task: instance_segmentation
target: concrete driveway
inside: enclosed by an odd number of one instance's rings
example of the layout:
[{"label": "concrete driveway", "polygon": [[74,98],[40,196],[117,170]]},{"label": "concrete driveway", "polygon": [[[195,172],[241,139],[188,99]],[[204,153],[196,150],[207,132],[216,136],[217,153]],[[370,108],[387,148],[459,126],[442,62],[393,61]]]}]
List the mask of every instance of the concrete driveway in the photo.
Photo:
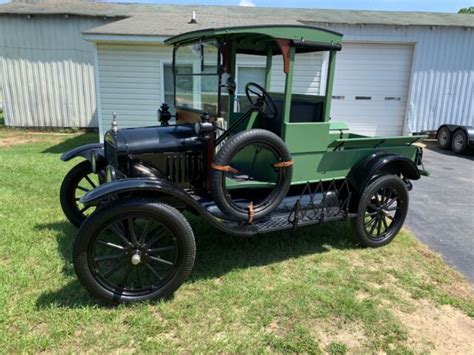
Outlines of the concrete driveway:
[{"label": "concrete driveway", "polygon": [[425,167],[430,173],[430,177],[423,177],[419,180],[414,182],[414,187],[410,194],[410,210],[407,218],[406,225],[421,241],[428,245],[434,250],[442,254],[446,261],[465,275],[474,283],[474,155],[457,155],[450,151],[445,151],[438,148],[435,142],[428,142],[424,152],[423,160]]}]

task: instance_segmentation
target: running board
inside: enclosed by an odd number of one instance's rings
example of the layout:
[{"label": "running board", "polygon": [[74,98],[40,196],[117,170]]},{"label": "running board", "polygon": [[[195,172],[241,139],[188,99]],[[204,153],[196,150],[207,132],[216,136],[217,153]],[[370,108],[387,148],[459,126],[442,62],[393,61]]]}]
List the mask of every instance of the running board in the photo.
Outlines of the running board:
[{"label": "running board", "polygon": [[[267,217],[255,221],[251,224],[244,222],[231,221],[226,219],[214,202],[201,200],[199,203],[207,216],[212,218],[216,223],[214,225],[223,231],[233,235],[242,236],[251,236],[259,234],[292,229],[299,227],[318,224],[325,222],[345,219],[355,216],[349,212],[351,193],[347,180],[333,180],[328,183],[319,182],[315,185],[308,182],[299,196],[287,196],[277,208]],[[240,202],[245,205],[245,201]]]}]

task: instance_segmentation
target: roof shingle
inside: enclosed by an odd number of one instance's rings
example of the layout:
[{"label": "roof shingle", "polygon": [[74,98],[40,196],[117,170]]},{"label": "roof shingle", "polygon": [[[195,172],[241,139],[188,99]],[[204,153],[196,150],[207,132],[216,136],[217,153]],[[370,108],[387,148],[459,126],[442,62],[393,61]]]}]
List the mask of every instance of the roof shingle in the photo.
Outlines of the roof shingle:
[{"label": "roof shingle", "polygon": [[[83,16],[100,16],[126,18],[122,20],[101,26],[86,32],[90,34],[102,34],[163,36],[174,35],[187,31],[213,27],[240,26],[262,24],[309,24],[314,25],[327,23],[356,25],[363,24],[392,25],[474,27],[474,16],[466,14],[415,12],[372,11],[273,8],[255,7],[221,6],[142,4],[132,4],[92,2],[77,0],[42,0],[36,3],[13,2],[0,5],[0,14],[48,15],[63,14]],[[192,11],[196,11],[198,24],[188,24]]]}]

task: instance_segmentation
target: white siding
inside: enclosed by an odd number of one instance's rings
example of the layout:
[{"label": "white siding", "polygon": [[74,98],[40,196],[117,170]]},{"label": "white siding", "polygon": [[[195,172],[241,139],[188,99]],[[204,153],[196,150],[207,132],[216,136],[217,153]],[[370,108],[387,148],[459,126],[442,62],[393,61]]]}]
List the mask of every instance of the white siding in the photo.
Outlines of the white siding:
[{"label": "white siding", "polygon": [[[148,126],[157,124],[157,111],[164,100],[162,67],[162,63],[172,63],[172,48],[168,46],[150,45],[129,45],[97,44],[99,81],[101,102],[100,109],[101,135],[110,128],[113,112],[117,112],[117,119],[120,127]],[[295,79],[294,92],[319,95],[321,54],[306,54],[296,57],[299,65],[295,72]],[[284,87],[284,76],[281,58],[275,57],[272,73],[272,91],[282,92]],[[265,58],[258,56],[239,56],[236,66],[254,66],[265,65]]]},{"label": "white siding", "polygon": [[437,129],[444,122],[468,125],[474,125],[474,31],[462,28],[451,27],[405,26],[401,27],[368,25],[364,26],[319,24],[325,28],[343,33],[345,43],[369,42],[386,43],[409,43],[414,44],[414,51],[408,101],[405,117],[405,133],[418,132]]},{"label": "white siding", "polygon": [[[435,129],[444,122],[474,125],[474,32],[462,28],[407,26],[402,27],[369,25],[365,26],[320,24],[319,26],[344,33],[343,52],[346,45],[373,43],[402,44],[401,52],[413,47],[409,79],[404,78],[402,85],[395,85],[396,77],[392,85],[388,85],[390,89],[406,91],[406,100],[403,107],[387,100],[385,107],[380,113],[380,121],[392,125],[391,114],[396,113],[396,127],[391,127],[389,131],[398,130],[403,120],[402,134]],[[162,100],[162,89],[160,60],[171,62],[171,49],[157,46],[120,46],[99,44],[99,59],[101,71],[99,78],[106,77],[104,84],[100,83],[103,106],[101,112],[104,130],[109,127],[112,111],[119,113],[119,122],[126,126],[156,124],[156,112]],[[297,60],[293,93],[318,94],[325,88],[321,85],[321,54],[313,54],[303,59]],[[271,91],[281,91],[284,85],[281,58],[275,56]],[[265,64],[265,58],[245,56],[238,64],[245,65]],[[336,75],[341,76],[344,71],[358,71],[350,66],[339,67],[336,59]],[[353,118],[360,116],[359,123],[364,121],[363,110],[353,112]],[[405,73],[406,62],[392,64]],[[383,53],[362,53],[361,56],[383,56]],[[377,134],[385,134],[373,126],[372,131]],[[395,92],[393,96],[398,96],[404,94]],[[347,115],[347,122],[352,119]],[[361,88],[365,85],[361,80]],[[137,106],[137,110],[130,109]]]},{"label": "white siding", "polygon": [[147,126],[157,124],[157,112],[163,100],[162,81],[162,62],[171,62],[171,48],[163,46],[139,45],[114,45],[100,44],[97,46],[98,52],[99,79],[101,103],[100,109],[101,127],[104,131],[101,135],[110,127],[113,112],[117,112],[118,127]]},{"label": "white siding", "polygon": [[82,38],[81,32],[105,23],[105,19],[56,16],[45,16],[28,18],[24,16],[0,16],[0,83],[3,90],[3,105],[6,124],[12,126],[35,127],[93,127],[97,125],[94,73],[94,47]]},{"label": "white siding", "polygon": [[[294,74],[293,93],[301,94],[320,95],[321,68],[322,64],[322,53],[307,53],[305,54],[297,54],[296,56]],[[272,61],[273,63],[271,77],[271,91],[278,92],[283,92],[285,84],[285,75],[283,71],[283,62],[281,56],[274,56]],[[265,66],[266,58],[261,56],[239,55],[237,59],[237,66],[242,65],[258,65]]]}]

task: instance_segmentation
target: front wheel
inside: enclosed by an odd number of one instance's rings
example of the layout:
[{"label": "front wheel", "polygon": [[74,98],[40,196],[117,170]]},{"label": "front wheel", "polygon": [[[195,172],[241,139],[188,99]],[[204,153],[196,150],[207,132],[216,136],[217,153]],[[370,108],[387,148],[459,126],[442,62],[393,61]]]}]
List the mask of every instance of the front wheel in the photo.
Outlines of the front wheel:
[{"label": "front wheel", "polygon": [[79,201],[82,195],[99,185],[100,183],[98,175],[92,172],[91,162],[87,161],[82,161],[71,169],[64,178],[60,190],[60,201],[62,209],[66,217],[74,226],[79,227],[86,218],[94,211],[95,207],[91,206],[85,206]]},{"label": "front wheel", "polygon": [[191,227],[183,215],[176,209],[167,205],[147,200],[123,200],[108,205],[98,210],[85,221],[81,227],[74,245],[73,256],[74,268],[80,282],[92,295],[105,302],[116,304],[159,299],[169,297],[179,288],[191,272],[195,257],[195,241]]},{"label": "front wheel", "polygon": [[385,175],[375,180],[366,187],[359,201],[357,213],[357,217],[352,219],[352,230],[355,237],[362,245],[369,247],[377,247],[385,245],[391,242],[401,229],[405,220],[408,211],[409,199],[408,190],[404,181],[399,177],[395,175]]}]

